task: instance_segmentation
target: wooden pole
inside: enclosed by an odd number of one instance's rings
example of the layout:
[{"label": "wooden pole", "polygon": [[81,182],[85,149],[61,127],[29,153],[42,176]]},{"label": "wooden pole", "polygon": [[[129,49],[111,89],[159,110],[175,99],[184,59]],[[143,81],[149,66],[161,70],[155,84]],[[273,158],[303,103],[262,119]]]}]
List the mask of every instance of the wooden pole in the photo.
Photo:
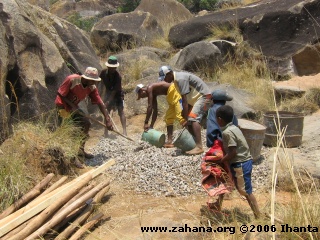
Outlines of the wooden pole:
[{"label": "wooden pole", "polygon": [[31,240],[39,238],[39,237],[44,235],[47,231],[51,229],[64,219],[64,218],[74,210],[79,207],[86,201],[98,193],[98,192],[109,184],[109,182],[103,183],[101,183],[97,186],[81,197],[61,212],[60,213],[53,216],[51,220],[50,220],[39,228],[39,229],[26,238],[24,239],[27,240]]},{"label": "wooden pole", "polygon": [[83,234],[90,230],[104,215],[101,213],[99,213],[96,215],[88,222],[80,228],[78,230],[69,240],[79,240]]},{"label": "wooden pole", "polygon": [[94,210],[94,204],[97,203],[101,202],[101,201],[105,194],[109,191],[110,187],[108,186],[107,186],[98,193],[95,197],[92,203],[86,207],[79,217],[72,223],[62,232],[54,239],[57,240],[64,240],[68,239],[71,234],[76,230],[77,226],[82,225],[88,218],[92,213]]},{"label": "wooden pole", "polygon": [[62,177],[48,188],[42,193],[37,197],[39,197],[47,194],[51,192],[61,186],[68,178],[68,176],[64,176]]},{"label": "wooden pole", "polygon": [[26,206],[20,209],[19,210],[3,219],[0,220],[0,237],[1,237],[10,231],[37,214],[50,205],[56,201],[65,191],[69,191],[71,189],[76,185],[78,181],[84,178],[89,174],[93,179],[115,163],[115,159],[111,159],[96,169],[93,169],[82,175],[70,182],[43,196],[36,199]]},{"label": "wooden pole", "polygon": [[2,219],[19,209],[21,206],[27,203],[32,199],[40,194],[42,189],[49,183],[54,176],[54,174],[52,173],[50,173],[39,183],[32,189],[26,194],[18,200],[3,212],[0,215],[0,219]]},{"label": "wooden pole", "polygon": [[60,195],[59,199],[58,199],[30,221],[26,228],[25,228],[17,234],[9,239],[10,240],[17,240],[24,239],[36,230],[50,217],[66,202],[70,199],[82,188],[91,180],[91,176],[88,176],[84,179],[83,179],[76,184],[73,188],[68,190],[69,191],[64,192],[64,194]]}]

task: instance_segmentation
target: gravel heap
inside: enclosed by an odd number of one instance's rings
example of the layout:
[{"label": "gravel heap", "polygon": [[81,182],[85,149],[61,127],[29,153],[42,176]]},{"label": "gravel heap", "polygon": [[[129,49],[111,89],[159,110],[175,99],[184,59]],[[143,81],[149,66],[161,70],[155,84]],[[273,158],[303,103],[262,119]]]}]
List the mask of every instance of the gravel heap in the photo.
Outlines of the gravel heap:
[{"label": "gravel heap", "polygon": [[[102,164],[109,159],[112,158],[116,160],[116,164],[111,167],[108,171],[112,180],[117,182],[121,188],[133,190],[140,193],[148,193],[157,196],[184,196],[204,191],[200,184],[201,178],[200,163],[202,155],[192,156],[188,156],[183,154],[180,149],[174,148],[168,149],[155,147],[146,142],[140,140],[142,135],[129,136],[136,142],[132,142],[118,135],[113,139],[101,137],[100,142],[90,151],[95,154],[95,158],[87,160],[86,164],[92,166],[97,166]],[[254,163],[252,179],[254,190],[261,189],[267,182],[267,177],[270,176],[270,169],[263,159]],[[205,138],[205,129],[202,133],[203,140]]]}]

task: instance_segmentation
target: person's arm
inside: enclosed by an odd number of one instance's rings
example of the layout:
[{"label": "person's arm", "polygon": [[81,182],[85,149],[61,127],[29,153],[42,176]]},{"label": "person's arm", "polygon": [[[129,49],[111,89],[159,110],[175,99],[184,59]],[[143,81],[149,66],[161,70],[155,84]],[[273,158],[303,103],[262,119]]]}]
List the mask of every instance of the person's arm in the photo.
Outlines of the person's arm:
[{"label": "person's arm", "polygon": [[152,86],[150,86],[147,88],[148,98],[148,103],[146,116],[144,124],[144,129],[146,132],[149,128],[149,120],[153,111],[154,100],[153,99],[154,97],[152,91],[153,90]]},{"label": "person's arm", "polygon": [[152,118],[150,126],[150,128],[154,128],[153,127],[156,121],[158,113],[157,102],[157,97],[153,97],[153,101],[152,106],[153,110],[152,114]]},{"label": "person's arm", "polygon": [[106,125],[108,130],[113,130],[113,126],[111,120],[104,104],[105,103],[102,103],[98,104],[98,105],[101,112],[104,116],[106,121]]},{"label": "person's arm", "polygon": [[112,102],[114,99],[115,93],[116,95],[116,90],[113,90],[109,96],[107,96],[107,101],[106,99],[105,105],[108,106],[110,102]]},{"label": "person's arm", "polygon": [[78,106],[77,106],[71,101],[66,97],[62,95],[58,92],[57,91],[57,95],[59,95],[59,96],[64,103],[69,106],[72,110],[73,111],[74,111],[78,110]]},{"label": "person's arm", "polygon": [[182,98],[182,116],[185,120],[186,121],[183,125],[184,127],[187,123],[188,117],[188,108],[187,95],[185,94],[181,96]]},{"label": "person's arm", "polygon": [[229,147],[228,148],[228,153],[226,153],[226,155],[221,159],[221,163],[231,162],[229,161],[236,157],[237,153],[236,148],[236,146],[231,146]]}]

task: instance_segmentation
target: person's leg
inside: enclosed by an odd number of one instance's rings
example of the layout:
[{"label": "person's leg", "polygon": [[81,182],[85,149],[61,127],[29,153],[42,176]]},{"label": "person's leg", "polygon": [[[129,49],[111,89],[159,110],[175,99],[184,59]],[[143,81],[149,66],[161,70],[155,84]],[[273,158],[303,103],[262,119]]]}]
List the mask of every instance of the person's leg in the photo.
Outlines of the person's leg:
[{"label": "person's leg", "polygon": [[247,194],[249,195],[245,196],[253,212],[256,219],[260,218],[261,214],[259,209],[258,206],[257,201],[254,195],[252,194]]},{"label": "person's leg", "polygon": [[76,112],[72,114],[72,119],[75,124],[76,125],[80,127],[85,135],[80,145],[79,154],[80,155],[84,155],[84,157],[89,159],[94,157],[94,155],[86,152],[85,149],[85,143],[86,141],[89,137],[89,132],[91,124],[89,119],[81,114]]},{"label": "person's leg", "polygon": [[215,201],[217,202],[212,203],[208,203],[209,208],[213,210],[221,211],[222,207],[222,205],[224,198],[224,194],[221,194],[217,197],[219,198]]},{"label": "person's leg", "polygon": [[173,125],[167,125],[167,135],[168,139],[164,146],[165,147],[173,147],[173,143],[172,145],[173,139]]},{"label": "person's leg", "polygon": [[[109,104],[106,109],[107,109],[108,114],[110,115],[110,112],[112,110],[112,106],[113,105]],[[108,134],[108,130],[105,126],[104,133],[104,137],[108,137],[109,135]],[[112,116],[108,116],[110,117]]]},{"label": "person's leg", "polygon": [[231,167],[232,173],[236,179],[235,184],[237,189],[241,195],[245,196],[247,201],[248,201],[249,205],[253,212],[256,218],[260,218],[260,213],[257,202],[255,197],[252,193],[252,185],[251,181],[252,165],[252,160],[248,160],[248,161],[240,163],[233,164]]},{"label": "person's leg", "polygon": [[205,112],[204,107],[206,99],[206,96],[202,96],[202,97],[198,99],[192,108],[192,109],[188,117],[188,121],[190,121],[193,134],[195,140],[196,146],[195,148],[191,150],[186,152],[186,154],[190,155],[194,155],[203,153],[203,150],[201,136],[201,127],[200,122]]},{"label": "person's leg", "polygon": [[118,113],[122,127],[123,131],[123,133],[126,137],[127,136],[126,125],[126,118],[124,112],[124,107],[122,106],[118,106]]},{"label": "person's leg", "polygon": [[165,117],[165,121],[167,128],[167,141],[164,145],[165,148],[170,148],[174,147],[172,143],[173,139],[173,125],[175,118],[175,109],[174,105],[170,104],[166,112]]}]

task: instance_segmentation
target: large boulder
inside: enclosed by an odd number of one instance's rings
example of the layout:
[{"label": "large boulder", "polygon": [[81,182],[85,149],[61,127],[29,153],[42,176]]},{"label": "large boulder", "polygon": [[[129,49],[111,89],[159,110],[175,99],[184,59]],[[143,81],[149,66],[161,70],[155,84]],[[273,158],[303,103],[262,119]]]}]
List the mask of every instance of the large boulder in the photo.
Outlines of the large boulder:
[{"label": "large boulder", "polygon": [[112,14],[117,12],[117,8],[121,5],[119,1],[107,0],[82,0],[78,1],[70,0],[59,0],[54,3],[50,8],[50,12],[62,18],[66,19],[72,15],[79,14],[80,17],[93,17]]},{"label": "large boulder", "polygon": [[149,13],[140,11],[137,11],[129,13],[119,13],[104,17],[100,21],[96,23],[91,31],[91,40],[93,44],[98,50],[101,53],[107,52],[108,50],[115,51],[120,50],[124,48],[132,48],[141,45],[150,41],[159,36],[163,36],[163,31],[161,27],[158,23],[155,17]]},{"label": "large boulder", "polygon": [[141,0],[140,4],[139,5],[135,10],[136,11],[142,11],[151,13],[157,20],[162,26],[164,28],[166,24],[167,25],[172,22],[178,23],[189,19],[193,16],[190,12],[184,5],[179,2],[175,0]]},{"label": "large boulder", "polygon": [[[281,1],[274,0],[270,1],[263,1],[239,8],[226,10],[212,13],[202,16],[193,18],[187,21],[174,26],[170,29],[169,40],[174,47],[181,48],[193,43],[204,39],[212,34],[211,30],[212,26],[220,26],[239,27],[244,38],[253,46],[262,51],[262,52],[273,65],[273,71],[277,73],[283,68],[294,73],[294,68],[288,69],[290,65],[292,55],[310,43],[314,43],[318,42],[318,33],[320,29],[320,1],[318,0],[309,1],[297,0],[283,0]],[[277,62],[284,63],[285,67],[276,64]]]},{"label": "large boulder", "polygon": [[1,100],[0,104],[1,118],[7,120],[3,122],[1,127],[5,127],[10,120],[10,116],[15,115],[15,119],[35,119],[42,114],[54,109],[54,101],[57,89],[66,76],[74,72],[82,72],[88,66],[93,66],[101,69],[99,61],[87,37],[77,28],[71,24],[45,11],[39,7],[31,5],[24,1],[4,0],[0,3],[0,50],[2,63],[0,68],[1,74],[0,84],[5,87],[0,88],[0,95],[3,96],[7,95],[11,103],[9,117],[5,110],[6,106]]},{"label": "large boulder", "polygon": [[209,70],[207,69],[213,70],[217,66],[218,66],[221,61],[221,53],[218,47],[211,43],[204,41],[193,43],[184,48],[179,52],[179,56],[175,65],[175,67],[184,70],[192,72],[197,72],[203,70]]},{"label": "large boulder", "polygon": [[312,45],[308,45],[295,54],[292,58],[294,65],[296,71],[299,76],[316,74],[320,72],[320,58],[319,54],[320,50],[320,43]]},{"label": "large boulder", "polygon": [[170,64],[177,68],[188,71],[193,72],[205,71],[214,72],[216,68],[221,66],[225,61],[233,56],[234,52],[235,43],[223,40],[216,40],[214,41],[202,41],[191,44],[184,48],[180,51],[170,60]]}]

